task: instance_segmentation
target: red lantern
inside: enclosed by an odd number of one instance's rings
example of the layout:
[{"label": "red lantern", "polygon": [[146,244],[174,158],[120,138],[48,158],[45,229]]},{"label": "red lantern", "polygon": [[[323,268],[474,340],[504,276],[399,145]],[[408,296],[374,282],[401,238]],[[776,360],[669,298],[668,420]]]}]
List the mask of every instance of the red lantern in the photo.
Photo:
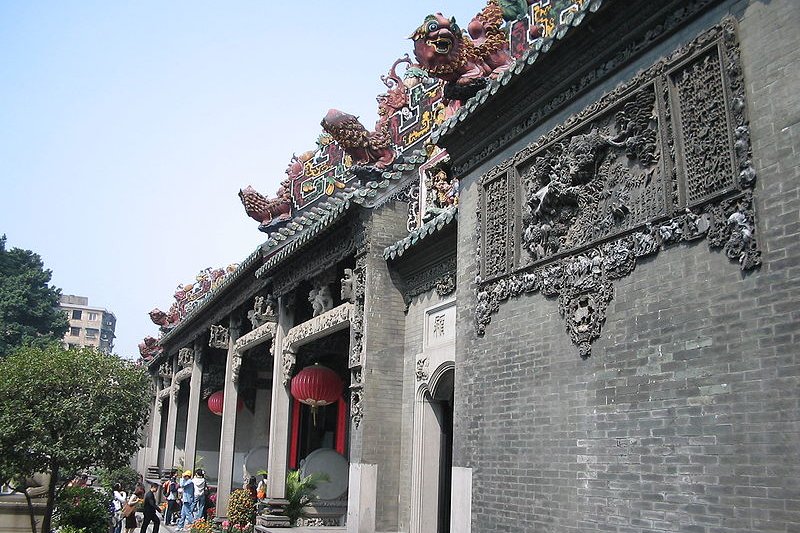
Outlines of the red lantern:
[{"label": "red lantern", "polygon": [[[208,407],[211,412],[217,416],[221,416],[223,411],[224,399],[224,391],[220,390],[215,392],[208,397],[207,402]],[[243,404],[241,399],[238,399],[237,404],[237,412],[242,410]]]},{"label": "red lantern", "polygon": [[309,405],[315,418],[317,408],[337,402],[341,396],[343,387],[342,381],[334,371],[318,364],[314,364],[301,370],[291,381],[291,395],[303,404]]}]

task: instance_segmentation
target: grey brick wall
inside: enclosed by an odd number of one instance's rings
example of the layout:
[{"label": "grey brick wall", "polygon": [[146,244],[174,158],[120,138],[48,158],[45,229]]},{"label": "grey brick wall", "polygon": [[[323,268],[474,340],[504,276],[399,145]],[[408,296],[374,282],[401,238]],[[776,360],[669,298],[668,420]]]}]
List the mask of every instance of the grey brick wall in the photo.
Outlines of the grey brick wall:
[{"label": "grey brick wall", "polygon": [[353,461],[378,465],[376,525],[378,531],[396,531],[398,522],[398,498],[400,474],[400,457],[402,421],[403,377],[404,302],[399,288],[382,255],[383,249],[406,235],[405,222],[407,214],[402,203],[394,203],[372,211],[368,223],[368,235],[370,247],[367,255],[364,330],[364,418],[361,425],[361,447],[350,455]]},{"label": "grey brick wall", "polygon": [[[713,533],[800,531],[800,245],[799,106],[800,4],[792,0],[733,2],[722,7],[738,16],[758,184],[756,188],[757,227],[765,261],[760,270],[745,275],[720,252],[710,251],[705,241],[673,247],[641,262],[633,273],[617,282],[602,334],[588,360],[581,360],[567,335],[555,301],[539,295],[524,295],[503,304],[482,338],[473,330],[475,257],[476,174],[463,181],[459,219],[458,352],[456,386],[454,465],[473,468],[473,532],[630,532],[653,531]],[[675,48],[675,42],[706,26],[701,21],[662,46],[662,54]],[[613,87],[614,79],[598,91]]]}]

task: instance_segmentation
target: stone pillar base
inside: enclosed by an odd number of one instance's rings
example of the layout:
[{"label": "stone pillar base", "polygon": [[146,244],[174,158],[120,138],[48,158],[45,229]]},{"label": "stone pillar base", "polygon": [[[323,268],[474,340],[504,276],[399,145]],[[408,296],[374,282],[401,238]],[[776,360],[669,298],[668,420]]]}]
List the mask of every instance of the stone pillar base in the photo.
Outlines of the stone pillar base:
[{"label": "stone pillar base", "polygon": [[281,498],[271,498],[266,501],[263,514],[259,514],[256,518],[256,530],[259,530],[259,526],[264,527],[291,527],[290,519],[283,514],[285,508],[289,501]]}]

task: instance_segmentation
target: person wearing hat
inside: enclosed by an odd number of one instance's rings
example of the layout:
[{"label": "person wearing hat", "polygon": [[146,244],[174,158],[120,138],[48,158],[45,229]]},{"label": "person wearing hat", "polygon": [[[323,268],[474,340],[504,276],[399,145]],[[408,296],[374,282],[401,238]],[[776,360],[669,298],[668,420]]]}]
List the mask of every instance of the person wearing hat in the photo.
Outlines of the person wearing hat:
[{"label": "person wearing hat", "polygon": [[191,524],[194,520],[194,509],[195,505],[194,490],[194,485],[192,481],[192,470],[186,470],[183,473],[180,483],[180,487],[182,491],[182,503],[180,515],[178,522],[178,529],[179,531],[183,530]]}]

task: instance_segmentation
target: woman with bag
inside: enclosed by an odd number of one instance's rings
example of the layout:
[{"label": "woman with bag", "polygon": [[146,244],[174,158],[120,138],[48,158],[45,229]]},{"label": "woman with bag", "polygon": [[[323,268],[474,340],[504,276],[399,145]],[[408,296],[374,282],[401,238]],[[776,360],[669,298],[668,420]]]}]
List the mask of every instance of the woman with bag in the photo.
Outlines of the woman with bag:
[{"label": "woman with bag", "polygon": [[137,527],[136,510],[137,507],[142,500],[144,493],[143,488],[137,485],[137,488],[128,500],[122,510],[122,514],[124,518],[126,533],[134,533],[134,531]]}]

